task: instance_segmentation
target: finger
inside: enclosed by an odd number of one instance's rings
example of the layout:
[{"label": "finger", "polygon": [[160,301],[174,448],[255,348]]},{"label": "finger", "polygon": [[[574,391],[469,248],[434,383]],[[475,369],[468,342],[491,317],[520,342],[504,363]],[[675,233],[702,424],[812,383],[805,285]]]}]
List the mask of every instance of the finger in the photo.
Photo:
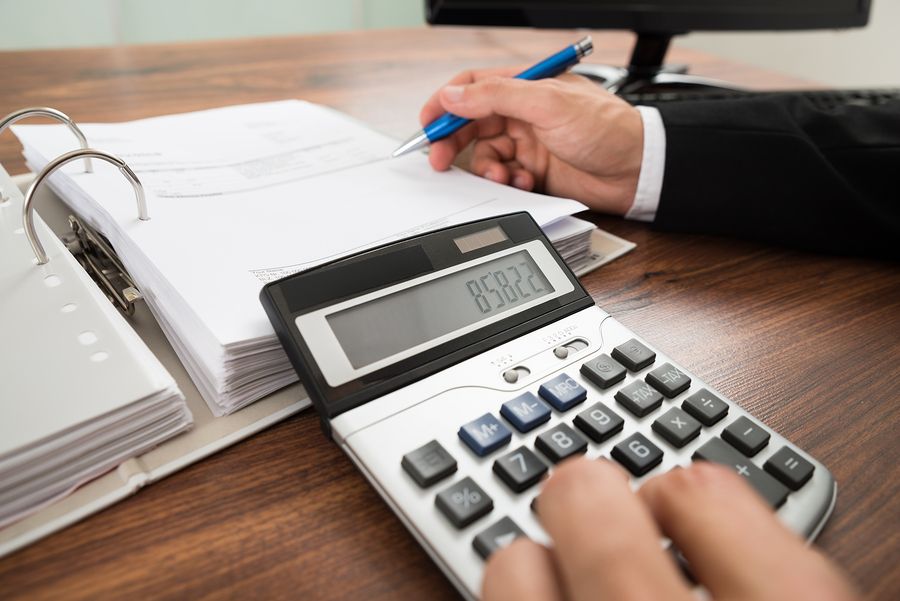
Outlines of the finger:
[{"label": "finger", "polygon": [[434,169],[441,171],[448,169],[460,152],[467,147],[472,140],[484,137],[493,137],[499,135],[505,128],[505,118],[495,116],[477,121],[464,127],[453,135],[431,144],[430,155],[429,159]]},{"label": "finger", "polygon": [[474,119],[497,115],[518,119],[542,128],[549,128],[566,117],[566,106],[565,83],[554,79],[531,81],[512,78],[491,77],[470,84],[462,85],[453,84],[443,87],[439,92],[439,102],[445,110],[466,118]]},{"label": "finger", "polygon": [[507,136],[500,136],[477,141],[473,149],[470,170],[476,174],[496,182],[504,184],[510,183],[511,174],[505,163],[515,157],[515,143]]},{"label": "finger", "polygon": [[487,601],[562,601],[562,589],[551,554],[545,547],[525,538],[519,538],[508,546],[492,554],[486,565],[482,587],[482,600]]},{"label": "finger", "polygon": [[530,191],[534,190],[536,183],[534,175],[529,171],[519,166],[515,163],[508,163],[506,166],[510,173],[510,183],[515,187],[526,191]]},{"label": "finger", "polygon": [[824,581],[833,590],[849,590],[819,556],[807,549],[802,541],[781,524],[769,506],[740,476],[721,466],[705,462],[699,462],[686,469],[676,469],[646,482],[638,493],[660,526],[687,559],[695,576],[718,598],[772,599],[777,598],[835,598],[824,589],[821,596],[811,595],[810,587]]},{"label": "finger", "polygon": [[592,461],[583,458],[561,464],[544,486],[537,505],[540,520],[554,543],[554,554],[566,591],[574,601],[601,599],[658,599],[685,600],[692,599],[690,591],[671,560],[661,548],[660,535],[649,513],[632,492],[627,478],[621,470],[608,461]]},{"label": "finger", "polygon": [[[457,74],[448,81],[446,85],[463,85],[491,77],[510,77],[521,71],[523,67],[518,66],[514,67],[507,67],[472,70],[468,70]],[[422,108],[419,115],[419,120],[420,124],[425,125],[442,115],[446,111],[440,104],[439,99],[440,88],[431,95]]]},{"label": "finger", "polygon": [[458,146],[457,142],[453,137],[431,143],[428,156],[432,168],[438,171],[447,171],[450,167],[461,150]]}]

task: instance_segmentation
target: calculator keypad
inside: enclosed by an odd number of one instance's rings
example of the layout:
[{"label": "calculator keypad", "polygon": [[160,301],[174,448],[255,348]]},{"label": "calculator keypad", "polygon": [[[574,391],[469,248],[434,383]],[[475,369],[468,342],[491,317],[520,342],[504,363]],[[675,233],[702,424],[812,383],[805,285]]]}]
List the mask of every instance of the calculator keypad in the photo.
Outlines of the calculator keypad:
[{"label": "calculator keypad", "polygon": [[689,388],[691,379],[679,369],[669,363],[665,363],[651,371],[646,375],[646,382],[655,388],[667,398],[672,399]]},{"label": "calculator keypad", "polygon": [[417,483],[420,487],[426,488],[456,472],[457,468],[457,462],[436,440],[432,441],[413,451],[403,456],[401,464],[403,468]]},{"label": "calculator keypad", "polygon": [[744,416],[741,416],[722,431],[722,438],[746,456],[750,457],[754,456],[767,445],[770,437],[769,433],[760,426]]},{"label": "calculator keypad", "polygon": [[523,446],[497,459],[493,465],[493,471],[512,491],[519,493],[529,488],[538,482],[548,471],[548,466],[528,448]]},{"label": "calculator keypad", "polygon": [[512,433],[492,414],[488,413],[462,426],[458,432],[459,437],[463,440],[476,455],[481,456],[487,455],[509,443]]},{"label": "calculator keypad", "polygon": [[636,432],[612,448],[611,455],[615,459],[629,470],[635,476],[643,476],[662,461],[663,451],[638,432]]},{"label": "calculator keypad", "polygon": [[753,488],[764,497],[767,502],[775,508],[780,507],[786,500],[789,492],[788,488],[757,466],[745,456],[719,438],[712,438],[694,452],[693,458],[715,462],[730,468],[740,475],[746,478]]},{"label": "calculator keypad", "polygon": [[535,446],[554,463],[558,463],[570,457],[585,453],[587,449],[587,441],[578,433],[564,423],[561,423],[538,435],[535,441]]},{"label": "calculator keypad", "polygon": [[705,426],[712,426],[723,418],[728,412],[728,405],[721,399],[703,387],[702,389],[687,397],[682,405],[683,409],[699,421]]},{"label": "calculator keypad", "polygon": [[492,511],[493,507],[493,500],[470,477],[466,477],[437,494],[435,503],[438,508],[456,528],[463,528]]},{"label": "calculator keypad", "polygon": [[532,393],[528,392],[506,402],[501,406],[500,413],[506,419],[520,432],[525,433],[549,421],[551,414],[550,408]]},{"label": "calculator keypad", "polygon": [[653,431],[657,433],[675,447],[680,448],[701,434],[701,423],[688,414],[682,409],[678,407],[672,407],[652,424]]},{"label": "calculator keypad", "polygon": [[797,491],[811,478],[815,468],[812,464],[789,447],[785,446],[770,457],[763,466],[765,470],[791,489]]},{"label": "calculator keypad", "polygon": [[585,400],[588,392],[576,381],[565,373],[563,373],[542,384],[539,389],[539,395],[560,412],[564,412]]},{"label": "calculator keypad", "polygon": [[[657,354],[633,338],[612,348],[611,356],[601,353],[529,385],[526,389],[482,409],[490,411],[458,428],[461,453],[471,453],[468,464],[487,465],[489,482],[480,467],[432,496],[436,507],[457,530],[467,529],[466,540],[482,560],[520,536],[529,536],[535,501],[539,498],[538,486],[558,463],[575,456],[608,457],[623,466],[635,479],[643,479],[674,465],[667,455],[674,454],[675,464],[686,465],[691,461],[707,460],[726,465],[739,474],[774,508],[782,506],[793,491],[799,491],[811,478],[815,466],[787,445],[764,461],[751,459],[767,446],[771,435],[762,426],[741,415],[727,423],[730,404],[703,386],[692,386],[691,378],[678,367],[664,360],[655,365]],[[403,468],[424,489],[456,472],[456,461],[436,440],[403,456]],[[504,503],[493,506],[498,494],[504,497]],[[478,477],[484,489],[469,475]],[[569,376],[576,369],[580,378]],[[498,453],[512,441],[514,445]]]},{"label": "calculator keypad", "polygon": [[579,413],[574,420],[574,425],[596,443],[600,443],[610,438],[622,430],[624,426],[624,419],[602,402],[597,402],[587,409]]},{"label": "calculator keypad", "polygon": [[642,417],[654,411],[660,407],[662,403],[663,397],[658,391],[645,382],[640,380],[636,380],[631,383],[621,388],[615,395],[616,401],[637,417]]},{"label": "calculator keypad", "polygon": [[522,537],[526,537],[525,533],[517,526],[513,520],[508,517],[505,517],[500,520],[475,536],[473,540],[473,547],[485,561],[493,552],[510,544],[517,538]]},{"label": "calculator keypad", "polygon": [[604,389],[610,387],[624,379],[626,375],[626,371],[625,367],[607,355],[603,354],[582,364],[580,371],[581,375],[597,386]]},{"label": "calculator keypad", "polygon": [[655,360],[656,354],[636,339],[633,338],[628,341],[614,348],[612,352],[612,357],[626,367],[629,371],[636,372],[641,370],[652,364]]}]

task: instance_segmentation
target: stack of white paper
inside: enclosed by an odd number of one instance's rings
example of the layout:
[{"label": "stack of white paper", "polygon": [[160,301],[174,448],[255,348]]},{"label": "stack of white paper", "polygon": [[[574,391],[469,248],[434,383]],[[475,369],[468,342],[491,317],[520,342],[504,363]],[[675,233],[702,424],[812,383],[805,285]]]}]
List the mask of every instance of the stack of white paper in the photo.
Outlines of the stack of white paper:
[{"label": "stack of white paper", "polygon": [[[147,451],[191,426],[192,416],[173,379],[62,244],[38,217],[34,223],[51,260],[45,265],[38,265],[22,231],[22,198],[16,189],[12,200],[0,203],[0,336],[3,350],[0,360],[0,528],[52,502],[82,484]],[[8,179],[1,183],[13,191]]]},{"label": "stack of white paper", "polygon": [[[55,191],[90,224],[106,235],[142,291],[148,303],[214,414],[227,414],[297,379],[257,299],[262,284],[349,253],[432,229],[524,209],[565,243],[564,257],[583,258],[592,225],[568,216],[586,208],[578,202],[524,192],[455,170],[435,174],[422,153],[389,159],[398,142],[330,109],[298,100],[231,107],[117,124],[82,124],[91,147],[119,155],[141,178],[150,204],[151,220],[140,222],[131,188],[116,170],[101,164],[89,175],[72,163],[49,180]],[[15,126],[30,167],[37,171],[71,146],[70,134],[61,126]]]}]

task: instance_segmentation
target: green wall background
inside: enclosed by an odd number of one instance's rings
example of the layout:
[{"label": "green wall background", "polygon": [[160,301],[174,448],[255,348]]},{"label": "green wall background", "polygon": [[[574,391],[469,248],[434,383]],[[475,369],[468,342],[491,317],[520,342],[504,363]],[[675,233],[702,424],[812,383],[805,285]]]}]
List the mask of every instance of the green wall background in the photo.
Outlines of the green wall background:
[{"label": "green wall background", "polygon": [[424,24],[423,0],[0,0],[0,50],[79,47],[282,35],[376,28],[406,27]]}]

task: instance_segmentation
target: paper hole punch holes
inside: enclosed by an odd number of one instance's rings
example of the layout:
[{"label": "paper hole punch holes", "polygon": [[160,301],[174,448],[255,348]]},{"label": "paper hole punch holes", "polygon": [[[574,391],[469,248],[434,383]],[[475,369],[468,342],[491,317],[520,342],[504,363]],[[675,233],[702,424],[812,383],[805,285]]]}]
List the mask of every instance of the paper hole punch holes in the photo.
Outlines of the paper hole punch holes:
[{"label": "paper hole punch holes", "polygon": [[85,346],[91,345],[97,342],[98,338],[96,334],[92,331],[84,331],[77,335],[77,339],[79,343]]},{"label": "paper hole punch holes", "polygon": [[67,303],[61,307],[61,312],[64,313],[69,313],[74,312],[77,308],[77,304],[73,303]]},{"label": "paper hole punch holes", "polygon": [[47,287],[58,287],[62,283],[62,279],[58,276],[54,274],[50,274],[44,278],[44,282]]},{"label": "paper hole punch holes", "polygon": [[109,358],[109,354],[104,351],[99,351],[90,355],[90,360],[97,363],[105,361]]}]

